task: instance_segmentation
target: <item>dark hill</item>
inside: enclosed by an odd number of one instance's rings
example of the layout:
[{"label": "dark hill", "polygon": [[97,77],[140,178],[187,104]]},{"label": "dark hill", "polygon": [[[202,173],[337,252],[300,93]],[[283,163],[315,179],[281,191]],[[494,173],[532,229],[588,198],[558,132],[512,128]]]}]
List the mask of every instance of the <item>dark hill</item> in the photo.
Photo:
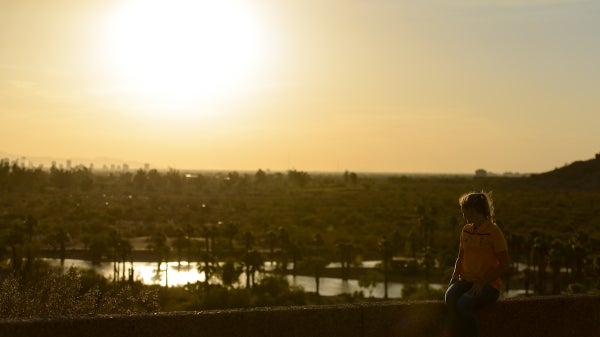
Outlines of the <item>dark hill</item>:
[{"label": "dark hill", "polygon": [[549,187],[563,187],[583,189],[595,189],[600,188],[600,152],[593,159],[582,161],[576,161],[568,165],[544,173],[532,175],[531,178],[534,182],[546,185]]}]

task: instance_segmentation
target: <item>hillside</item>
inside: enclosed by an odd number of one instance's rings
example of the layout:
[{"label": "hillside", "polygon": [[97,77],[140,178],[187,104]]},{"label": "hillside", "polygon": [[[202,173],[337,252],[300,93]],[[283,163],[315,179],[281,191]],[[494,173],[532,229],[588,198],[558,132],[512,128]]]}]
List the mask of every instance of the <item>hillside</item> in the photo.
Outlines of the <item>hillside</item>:
[{"label": "hillside", "polygon": [[534,182],[541,183],[549,186],[547,187],[561,187],[585,189],[595,189],[600,188],[600,153],[595,155],[595,158],[582,161],[576,161],[568,165],[540,174],[532,175],[531,178]]}]

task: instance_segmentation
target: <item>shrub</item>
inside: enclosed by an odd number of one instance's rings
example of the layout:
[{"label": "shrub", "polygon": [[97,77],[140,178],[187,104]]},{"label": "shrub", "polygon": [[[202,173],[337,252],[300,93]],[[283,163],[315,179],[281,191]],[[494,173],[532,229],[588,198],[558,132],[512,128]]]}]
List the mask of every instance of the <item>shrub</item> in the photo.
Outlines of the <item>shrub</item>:
[{"label": "shrub", "polygon": [[115,284],[98,283],[91,285],[89,275],[85,280],[87,284],[83,285],[81,273],[74,269],[70,269],[67,273],[63,274],[55,271],[49,271],[42,276],[33,280],[25,280],[17,276],[10,275],[6,277],[0,285],[0,317],[5,318],[44,317],[107,314],[129,314],[137,312],[153,312],[158,311],[157,292],[149,290],[140,284],[127,284],[123,283]]}]

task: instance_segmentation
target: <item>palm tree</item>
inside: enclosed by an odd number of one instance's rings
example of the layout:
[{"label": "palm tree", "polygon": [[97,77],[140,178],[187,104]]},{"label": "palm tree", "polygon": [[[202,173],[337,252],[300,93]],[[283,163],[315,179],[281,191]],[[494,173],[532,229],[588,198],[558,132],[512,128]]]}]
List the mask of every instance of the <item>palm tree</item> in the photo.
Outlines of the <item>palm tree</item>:
[{"label": "palm tree", "polygon": [[433,255],[431,251],[431,247],[428,246],[424,248],[423,257],[423,265],[425,269],[425,277],[426,285],[429,285],[430,279],[430,271],[434,264],[434,262]]},{"label": "palm tree", "polygon": [[583,270],[584,260],[587,254],[586,246],[589,239],[588,235],[582,231],[579,231],[573,235],[570,240],[570,250],[573,257],[573,266],[574,276],[575,282],[583,282]]},{"label": "palm tree", "polygon": [[24,221],[23,225],[24,225],[25,242],[26,250],[26,256],[25,271],[28,272],[32,263],[33,256],[32,255],[32,251],[34,244],[34,231],[36,226],[37,228],[38,223],[37,219],[30,214]]},{"label": "palm tree", "polygon": [[552,242],[551,248],[548,253],[548,263],[552,271],[552,294],[560,294],[561,284],[560,280],[561,278],[561,268],[563,264],[564,249],[562,243],[557,239]]},{"label": "palm tree", "polygon": [[229,245],[229,252],[233,251],[233,241],[238,231],[238,228],[236,224],[232,222],[226,222],[223,229],[223,234],[227,237]]},{"label": "palm tree", "polygon": [[288,247],[288,251],[291,257],[292,261],[292,275],[294,279],[297,275],[297,273],[298,261],[302,259],[303,254],[304,250],[302,246],[299,245],[294,243],[290,243]]},{"label": "palm tree", "polygon": [[267,234],[267,243],[269,247],[269,256],[270,264],[273,265],[274,255],[275,247],[277,239],[276,235],[273,231],[269,231]]},{"label": "palm tree", "polygon": [[119,253],[121,241],[121,237],[120,233],[116,230],[112,230],[109,234],[109,241],[110,249],[109,254],[113,262],[113,282],[116,282],[119,276],[119,264],[120,260],[119,257]]},{"label": "palm tree", "polygon": [[401,251],[401,249],[405,240],[404,236],[402,235],[400,230],[396,229],[392,232],[391,241],[391,246],[394,254]]},{"label": "palm tree", "polygon": [[387,299],[388,297],[388,287],[389,271],[389,267],[393,252],[391,244],[389,240],[384,236],[383,236],[378,243],[379,249],[382,255],[382,267],[384,278],[384,298]]},{"label": "palm tree", "polygon": [[437,226],[437,222],[432,218],[424,214],[419,220],[421,228],[422,242],[421,240],[422,247],[429,247],[433,245],[433,234]]},{"label": "palm tree", "polygon": [[170,250],[170,248],[167,244],[167,238],[165,234],[161,231],[155,231],[150,238],[148,243],[148,247],[153,253],[156,259],[157,265],[157,276],[160,272],[160,269],[162,262],[167,262]]},{"label": "palm tree", "polygon": [[[133,250],[133,247],[130,241],[126,238],[121,238],[118,245],[117,254],[119,260],[121,261],[122,265],[122,281],[125,281],[126,277],[125,271],[126,269],[126,263],[128,259],[128,257],[131,257],[131,254]],[[133,268],[133,262],[131,267]],[[130,275],[132,271],[131,269],[130,273]]]},{"label": "palm tree", "polygon": [[546,284],[546,277],[547,255],[548,251],[546,243],[543,237],[539,236],[534,238],[534,242],[532,248],[533,261],[536,267],[537,274],[536,283],[536,290],[538,294],[542,294],[545,292]]},{"label": "palm tree", "polygon": [[531,280],[533,280],[533,270],[528,267],[527,267],[522,271],[523,283],[524,281],[525,294],[526,296],[529,295],[529,291],[530,285]]},{"label": "palm tree", "polygon": [[107,239],[103,236],[95,236],[90,239],[90,242],[88,248],[88,252],[90,260],[93,264],[98,264],[102,261],[103,257],[107,255],[109,248],[108,249]]},{"label": "palm tree", "polygon": [[244,256],[244,261],[246,276],[246,287],[249,288],[255,286],[255,276],[256,272],[260,272],[263,268],[264,264],[264,259],[262,255],[259,251],[251,249]]},{"label": "palm tree", "polygon": [[509,237],[509,243],[511,247],[511,253],[514,265],[513,269],[514,268],[516,272],[519,272],[519,262],[521,257],[521,253],[524,247],[525,242],[525,238],[521,235],[517,233],[511,233]]},{"label": "palm tree", "polygon": [[280,268],[283,274],[287,273],[288,256],[293,254],[293,250],[295,249],[294,245],[290,242],[289,237],[287,230],[283,227],[279,227],[278,232],[278,238],[280,246],[281,253],[280,260]]},{"label": "palm tree", "polygon": [[175,248],[178,265],[178,271],[181,265],[181,261],[183,258],[184,252],[188,251],[190,242],[189,237],[186,235],[184,230],[179,227],[176,231],[175,237],[172,243],[173,247]]},{"label": "palm tree", "polygon": [[320,296],[320,279],[323,271],[329,262],[325,256],[324,247],[325,243],[320,233],[316,233],[313,237],[311,244],[312,248],[311,256],[307,259],[306,264],[308,268],[312,273],[315,278],[316,290],[316,294]]},{"label": "palm tree", "polygon": [[66,258],[66,245],[71,239],[70,234],[65,230],[63,226],[59,226],[54,228],[50,234],[46,238],[46,240],[55,250],[58,245],[60,262],[61,267],[64,267],[64,262]]},{"label": "palm tree", "polygon": [[186,242],[185,246],[187,247],[186,254],[186,259],[188,262],[187,266],[188,270],[189,270],[192,258],[191,259],[192,245],[192,238],[194,235],[195,231],[194,226],[189,223],[188,223],[184,226],[183,230]]},{"label": "palm tree", "polygon": [[307,267],[311,272],[315,279],[316,290],[316,294],[320,296],[320,279],[323,271],[329,262],[325,258],[321,256],[313,256],[309,258],[305,262]]},{"label": "palm tree", "polygon": [[251,250],[254,244],[254,237],[252,233],[253,232],[248,231],[244,233],[244,239],[245,249],[247,252]]},{"label": "palm tree", "polygon": [[347,281],[349,277],[349,273],[350,265],[353,261],[354,247],[351,243],[343,242],[338,242],[337,246],[340,257],[341,267],[341,274],[342,280]]},{"label": "palm tree", "polygon": [[216,257],[212,253],[208,252],[203,252],[201,258],[198,268],[198,272],[204,274],[204,282],[207,286],[209,284],[209,280],[211,279],[213,275],[218,274],[219,268]]},{"label": "palm tree", "polygon": [[530,282],[534,279],[533,277],[535,272],[534,263],[534,248],[533,248],[535,240],[539,237],[540,233],[536,230],[530,230],[528,234],[527,240],[525,242],[525,250],[527,253],[527,266],[523,273],[525,290],[525,294],[528,295]]},{"label": "palm tree", "polygon": [[216,244],[216,239],[218,234],[218,230],[219,226],[223,223],[220,221],[218,221],[216,225],[214,225],[210,226],[209,230],[209,234],[211,251],[212,252],[214,253],[215,249],[218,248]]},{"label": "palm tree", "polygon": [[246,253],[244,255],[243,259],[243,263],[245,267],[246,279],[246,287],[248,288],[254,285],[255,275],[256,272],[262,269],[263,265],[262,266],[263,260],[262,255],[258,251],[253,249],[255,239],[253,234],[249,231],[244,233],[244,241]]},{"label": "palm tree", "polygon": [[19,271],[21,268],[22,260],[19,252],[23,245],[25,241],[25,234],[22,227],[20,223],[13,222],[9,230],[6,240],[7,245],[10,247],[11,253],[11,261],[13,272]]},{"label": "palm tree", "polygon": [[413,228],[413,230],[410,231],[406,240],[406,244],[407,244],[410,255],[412,258],[416,258],[416,257],[418,250],[419,245],[418,240],[419,242],[418,237]]},{"label": "palm tree", "polygon": [[205,242],[205,252],[210,252],[211,250],[211,238],[214,232],[213,233],[214,230],[213,225],[209,223],[205,223],[201,228],[201,232]]}]

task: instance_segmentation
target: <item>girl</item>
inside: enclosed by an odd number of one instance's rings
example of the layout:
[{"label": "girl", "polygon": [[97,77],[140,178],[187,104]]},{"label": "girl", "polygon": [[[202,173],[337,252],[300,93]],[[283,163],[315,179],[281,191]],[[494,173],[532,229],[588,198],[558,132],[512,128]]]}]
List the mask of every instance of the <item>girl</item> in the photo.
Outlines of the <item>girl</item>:
[{"label": "girl", "polygon": [[463,228],[460,238],[459,252],[450,283],[445,295],[445,302],[449,310],[454,336],[463,336],[476,337],[478,333],[478,325],[474,310],[490,304],[498,299],[501,286],[501,277],[509,268],[509,258],[507,244],[503,234],[497,225],[493,223],[493,207],[491,197],[486,193],[479,193],[471,192],[460,197],[459,202],[463,216],[467,223]]}]

